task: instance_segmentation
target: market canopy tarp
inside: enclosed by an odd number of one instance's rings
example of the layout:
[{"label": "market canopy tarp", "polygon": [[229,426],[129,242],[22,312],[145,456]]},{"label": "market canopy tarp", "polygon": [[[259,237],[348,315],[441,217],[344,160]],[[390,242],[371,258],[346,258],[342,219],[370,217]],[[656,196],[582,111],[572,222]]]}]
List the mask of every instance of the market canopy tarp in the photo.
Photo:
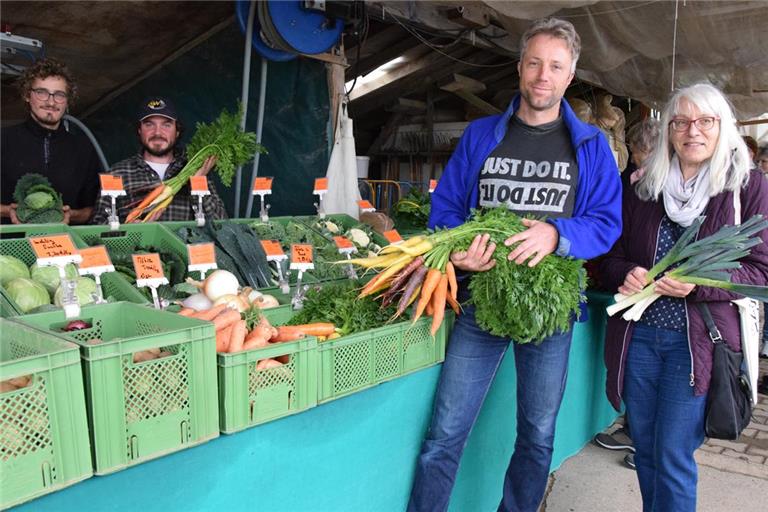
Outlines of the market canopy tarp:
[{"label": "market canopy tarp", "polygon": [[[508,36],[489,39],[494,45],[515,55],[519,55],[519,39],[532,20],[546,16],[555,16],[572,21],[581,37],[583,47],[577,74],[578,78],[600,86],[614,94],[631,97],[657,107],[662,105],[671,90],[674,52],[674,84],[678,87],[706,80],[723,89],[732,100],[742,119],[768,111],[768,1],[711,2],[707,1],[590,1],[574,0],[557,2],[485,0],[481,2],[379,2],[388,9],[413,21],[443,29],[461,27],[446,17],[448,11],[462,5],[486,11],[490,18],[506,30]],[[677,14],[677,28],[675,41],[676,10]]]}]

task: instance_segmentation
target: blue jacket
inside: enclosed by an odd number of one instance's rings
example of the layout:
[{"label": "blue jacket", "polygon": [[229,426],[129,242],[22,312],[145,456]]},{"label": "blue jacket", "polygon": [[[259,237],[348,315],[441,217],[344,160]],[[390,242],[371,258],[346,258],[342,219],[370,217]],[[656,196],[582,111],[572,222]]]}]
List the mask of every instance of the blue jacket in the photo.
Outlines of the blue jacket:
[{"label": "blue jacket", "polygon": [[[556,255],[585,259],[590,259],[608,252],[622,231],[621,186],[620,175],[608,144],[599,129],[579,120],[566,101],[561,100],[561,114],[568,129],[575,150],[579,171],[574,210],[571,218],[550,219],[559,234],[559,242]],[[429,227],[454,227],[462,224],[469,218],[471,210],[478,205],[479,174],[487,158],[504,138],[511,117],[519,106],[520,98],[518,94],[503,114],[478,119],[468,126],[442,174],[437,187],[433,193]]]}]

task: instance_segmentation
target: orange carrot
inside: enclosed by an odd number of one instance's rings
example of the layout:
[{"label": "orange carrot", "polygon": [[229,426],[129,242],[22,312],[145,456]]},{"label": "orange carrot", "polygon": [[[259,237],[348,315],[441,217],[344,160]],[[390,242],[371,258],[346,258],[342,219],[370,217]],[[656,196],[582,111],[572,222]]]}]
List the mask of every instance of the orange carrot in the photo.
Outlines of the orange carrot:
[{"label": "orange carrot", "polygon": [[415,323],[420,318],[429,302],[432,295],[441,280],[443,274],[437,269],[429,269],[427,275],[424,280],[419,301],[417,304],[412,323]]},{"label": "orange carrot", "polygon": [[294,341],[300,339],[307,337],[305,334],[298,331],[292,330],[288,331],[284,330],[282,332],[280,327],[278,327],[278,334],[269,340],[270,343],[277,343]]},{"label": "orange carrot", "polygon": [[459,315],[460,313],[461,308],[459,304],[456,299],[455,299],[449,294],[447,294],[446,298],[447,302],[454,311],[456,315]]},{"label": "orange carrot", "polygon": [[249,341],[247,337],[242,349],[244,351],[251,350],[257,348],[261,348],[270,344],[262,338],[256,337],[252,337]]},{"label": "orange carrot", "polygon": [[245,320],[239,320],[233,324],[227,349],[228,353],[240,352],[243,348],[244,342],[247,331],[246,322]]},{"label": "orange carrot", "polygon": [[165,184],[161,182],[161,184],[147,194],[143,200],[128,214],[126,218],[125,223],[130,223],[140,216],[143,212],[151,203],[151,202],[161,194],[165,188]]},{"label": "orange carrot", "polygon": [[196,312],[191,315],[192,317],[200,320],[211,321],[215,318],[227,308],[226,304],[220,304],[222,305],[215,306],[207,310],[203,310]]},{"label": "orange carrot", "polygon": [[[428,316],[433,316],[434,312],[433,300],[430,300],[427,304],[425,308],[425,312],[424,314]],[[434,297],[434,292],[433,294],[433,299]]]},{"label": "orange carrot", "polygon": [[333,323],[326,323],[318,322],[309,324],[282,326],[278,326],[278,337],[285,334],[294,333],[299,333],[310,336],[328,336],[336,331]]},{"label": "orange carrot", "polygon": [[195,313],[195,310],[191,308],[183,308],[177,313],[182,316],[188,317],[192,316],[193,313]]},{"label": "orange carrot", "polygon": [[216,352],[227,352],[228,346],[232,331],[234,327],[234,324],[227,325],[228,326],[216,331]]},{"label": "orange carrot", "polygon": [[449,291],[449,295],[456,301],[457,298],[458,288],[456,276],[455,269],[452,262],[448,261],[446,265],[446,274],[448,278]]},{"label": "orange carrot", "polygon": [[433,303],[435,311],[432,320],[430,332],[434,337],[444,319],[446,301],[448,286],[448,278],[446,275],[442,275],[440,281],[434,294],[434,301]]},{"label": "orange carrot", "polygon": [[213,319],[216,331],[218,331],[240,320],[240,314],[238,311],[231,309],[226,309]]}]

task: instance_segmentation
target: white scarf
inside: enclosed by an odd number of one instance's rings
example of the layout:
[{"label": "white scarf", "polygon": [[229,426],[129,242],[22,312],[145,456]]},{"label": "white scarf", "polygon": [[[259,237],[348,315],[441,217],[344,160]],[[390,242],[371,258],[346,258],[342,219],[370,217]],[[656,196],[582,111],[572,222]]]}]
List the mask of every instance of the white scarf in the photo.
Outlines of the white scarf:
[{"label": "white scarf", "polygon": [[684,227],[689,227],[695,219],[701,215],[708,204],[710,183],[709,176],[710,167],[708,162],[701,166],[697,175],[686,181],[683,176],[680,167],[678,157],[674,156],[670,164],[670,171],[665,184],[663,192],[664,204],[667,216],[676,223]]}]

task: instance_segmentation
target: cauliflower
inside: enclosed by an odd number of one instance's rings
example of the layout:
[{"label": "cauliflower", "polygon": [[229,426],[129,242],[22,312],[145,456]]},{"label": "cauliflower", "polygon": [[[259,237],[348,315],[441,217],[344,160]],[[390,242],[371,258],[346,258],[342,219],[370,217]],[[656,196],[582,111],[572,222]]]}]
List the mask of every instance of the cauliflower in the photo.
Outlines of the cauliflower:
[{"label": "cauliflower", "polygon": [[317,226],[322,230],[326,230],[333,234],[339,234],[341,230],[338,225],[333,222],[329,220],[324,221],[317,222]]},{"label": "cauliflower", "polygon": [[356,228],[351,228],[347,233],[349,238],[359,247],[367,247],[370,243],[370,238],[365,232],[360,229]]}]

